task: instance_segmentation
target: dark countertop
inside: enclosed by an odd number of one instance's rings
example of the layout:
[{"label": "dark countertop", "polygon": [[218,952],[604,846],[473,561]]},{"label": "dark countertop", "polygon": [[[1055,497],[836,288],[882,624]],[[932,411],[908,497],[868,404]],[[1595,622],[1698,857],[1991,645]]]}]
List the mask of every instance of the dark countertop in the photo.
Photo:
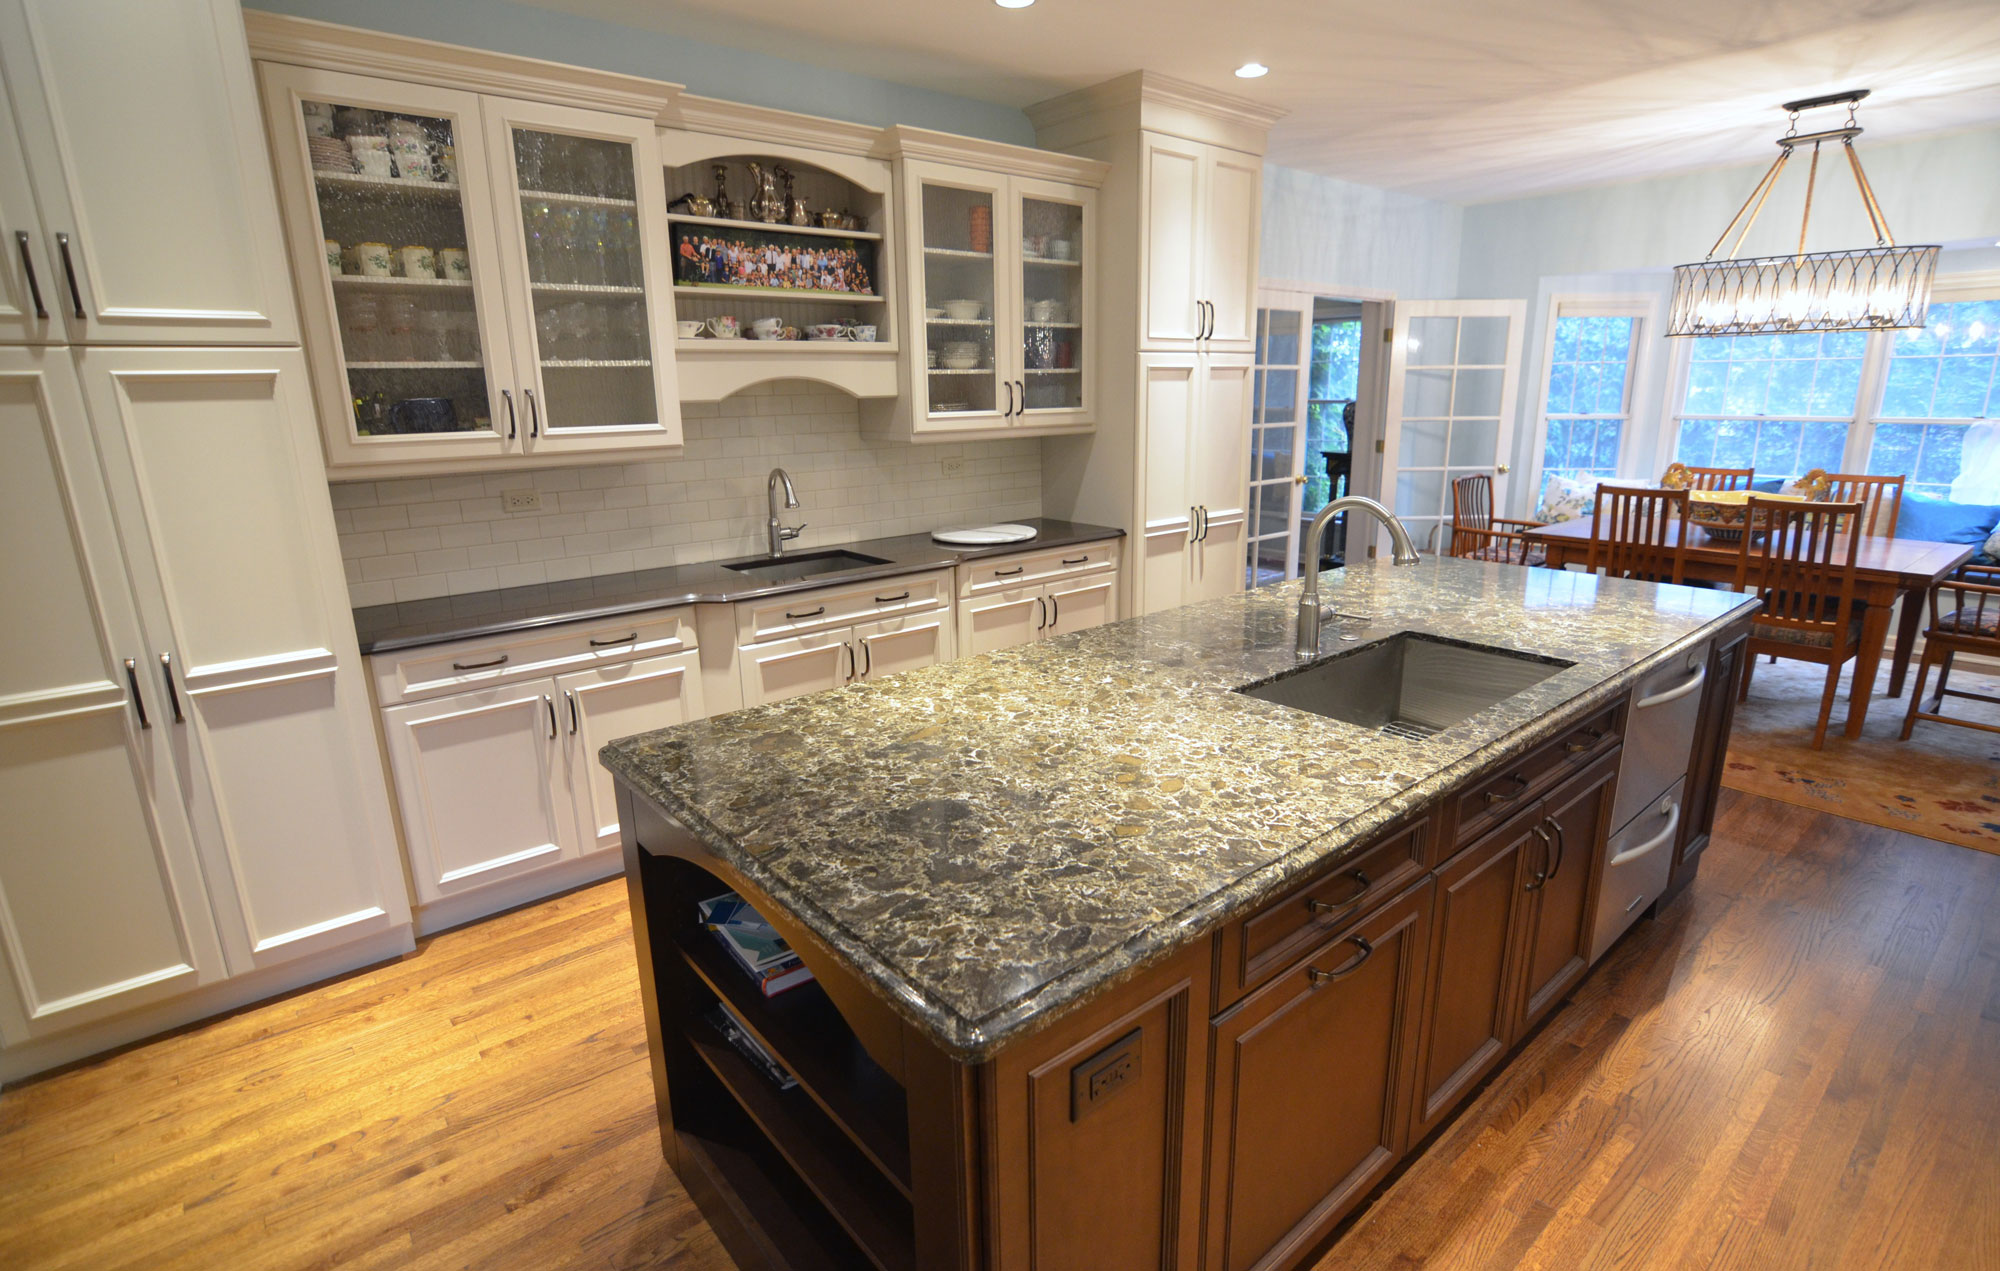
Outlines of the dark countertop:
[{"label": "dark countertop", "polygon": [[685,604],[728,603],[956,565],[959,561],[1124,537],[1121,529],[1043,518],[1016,521],[1037,528],[1038,536],[1031,541],[988,548],[953,547],[933,542],[927,533],[793,549],[791,556],[837,549],[885,559],[886,563],[783,582],[761,582],[724,568],[723,562],[708,562],[355,609],[353,613],[362,654],[379,653]]},{"label": "dark countertop", "polygon": [[905,1017],[950,1054],[971,1063],[1250,908],[1491,764],[1539,745],[1684,650],[1746,616],[1756,601],[1732,592],[1633,583],[1578,573],[1431,559],[1411,568],[1368,562],[1326,575],[1323,600],[1370,621],[1330,627],[1328,653],[1407,630],[1570,661],[1572,666],[1444,731],[1418,740],[1395,737],[1231,692],[1294,669],[1295,582],[624,739],[600,751],[601,760],[809,927]]}]

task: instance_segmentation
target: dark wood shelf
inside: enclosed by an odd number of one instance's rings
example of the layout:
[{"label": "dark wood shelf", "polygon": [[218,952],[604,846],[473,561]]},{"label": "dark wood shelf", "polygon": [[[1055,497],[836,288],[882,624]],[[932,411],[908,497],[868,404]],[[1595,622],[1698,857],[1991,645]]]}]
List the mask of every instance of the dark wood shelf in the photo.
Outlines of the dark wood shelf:
[{"label": "dark wood shelf", "polygon": [[[774,1156],[768,1145],[758,1143],[743,1114],[732,1107],[728,1110],[746,1124],[740,1135],[725,1138],[683,1129],[676,1132],[678,1175],[735,1261],[751,1267],[789,1268],[793,1271],[851,1271],[861,1256],[839,1227]],[[747,1135],[744,1142],[728,1141]]]},{"label": "dark wood shelf", "polygon": [[770,1052],[794,1074],[804,1092],[902,1197],[912,1197],[907,1102],[903,1088],[874,1062],[820,985],[810,982],[771,998],[765,998],[704,927],[683,930],[676,942],[684,959],[696,974]]},{"label": "dark wood shelf", "polygon": [[879,1271],[914,1271],[914,1238],[910,1204],[861,1154],[800,1087],[782,1091],[703,1020],[692,1023],[687,1030],[687,1042],[762,1133]]}]

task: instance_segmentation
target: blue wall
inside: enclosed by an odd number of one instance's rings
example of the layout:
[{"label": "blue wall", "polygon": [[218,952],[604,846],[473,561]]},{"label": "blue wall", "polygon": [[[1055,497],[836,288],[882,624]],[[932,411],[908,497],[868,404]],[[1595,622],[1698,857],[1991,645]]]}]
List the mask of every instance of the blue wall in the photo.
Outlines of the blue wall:
[{"label": "blue wall", "polygon": [[874,125],[910,124],[952,133],[1024,145],[1034,144],[1033,128],[1019,110],[736,49],[498,0],[244,0],[244,7],[677,83],[700,95]]},{"label": "blue wall", "polygon": [[1404,299],[1454,297],[1458,281],[1463,209],[1451,204],[1267,163],[1264,168],[1259,277],[1276,282],[1305,284],[1339,296],[1353,289],[1391,292]]}]

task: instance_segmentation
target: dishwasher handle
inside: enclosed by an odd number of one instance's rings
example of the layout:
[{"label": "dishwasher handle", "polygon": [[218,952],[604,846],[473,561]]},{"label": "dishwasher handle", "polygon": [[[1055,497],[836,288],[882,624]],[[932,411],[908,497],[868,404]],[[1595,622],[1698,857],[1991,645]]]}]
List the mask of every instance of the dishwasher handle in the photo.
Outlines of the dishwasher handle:
[{"label": "dishwasher handle", "polygon": [[1644,709],[1661,705],[1683,698],[1699,689],[1705,681],[1707,673],[1707,664],[1703,661],[1686,682],[1656,695],[1639,698],[1634,705],[1634,709]]},{"label": "dishwasher handle", "polygon": [[1645,855],[1671,841],[1677,829],[1681,815],[1681,804],[1676,802],[1669,805],[1667,825],[1661,833],[1644,843],[1616,854],[1607,861],[1607,866],[1617,866]]}]

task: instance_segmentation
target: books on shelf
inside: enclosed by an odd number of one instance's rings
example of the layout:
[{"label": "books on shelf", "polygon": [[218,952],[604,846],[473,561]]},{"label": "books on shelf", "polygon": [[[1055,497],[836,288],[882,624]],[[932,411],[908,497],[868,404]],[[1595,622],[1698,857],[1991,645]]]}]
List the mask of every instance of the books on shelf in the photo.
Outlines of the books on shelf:
[{"label": "books on shelf", "polygon": [[814,975],[779,933],[736,893],[728,892],[697,903],[699,917],[767,998],[814,979]]},{"label": "books on shelf", "polygon": [[726,1006],[719,1002],[705,1015],[708,1021],[726,1041],[781,1090],[788,1090],[798,1085],[797,1080],[786,1067],[773,1056]]}]

